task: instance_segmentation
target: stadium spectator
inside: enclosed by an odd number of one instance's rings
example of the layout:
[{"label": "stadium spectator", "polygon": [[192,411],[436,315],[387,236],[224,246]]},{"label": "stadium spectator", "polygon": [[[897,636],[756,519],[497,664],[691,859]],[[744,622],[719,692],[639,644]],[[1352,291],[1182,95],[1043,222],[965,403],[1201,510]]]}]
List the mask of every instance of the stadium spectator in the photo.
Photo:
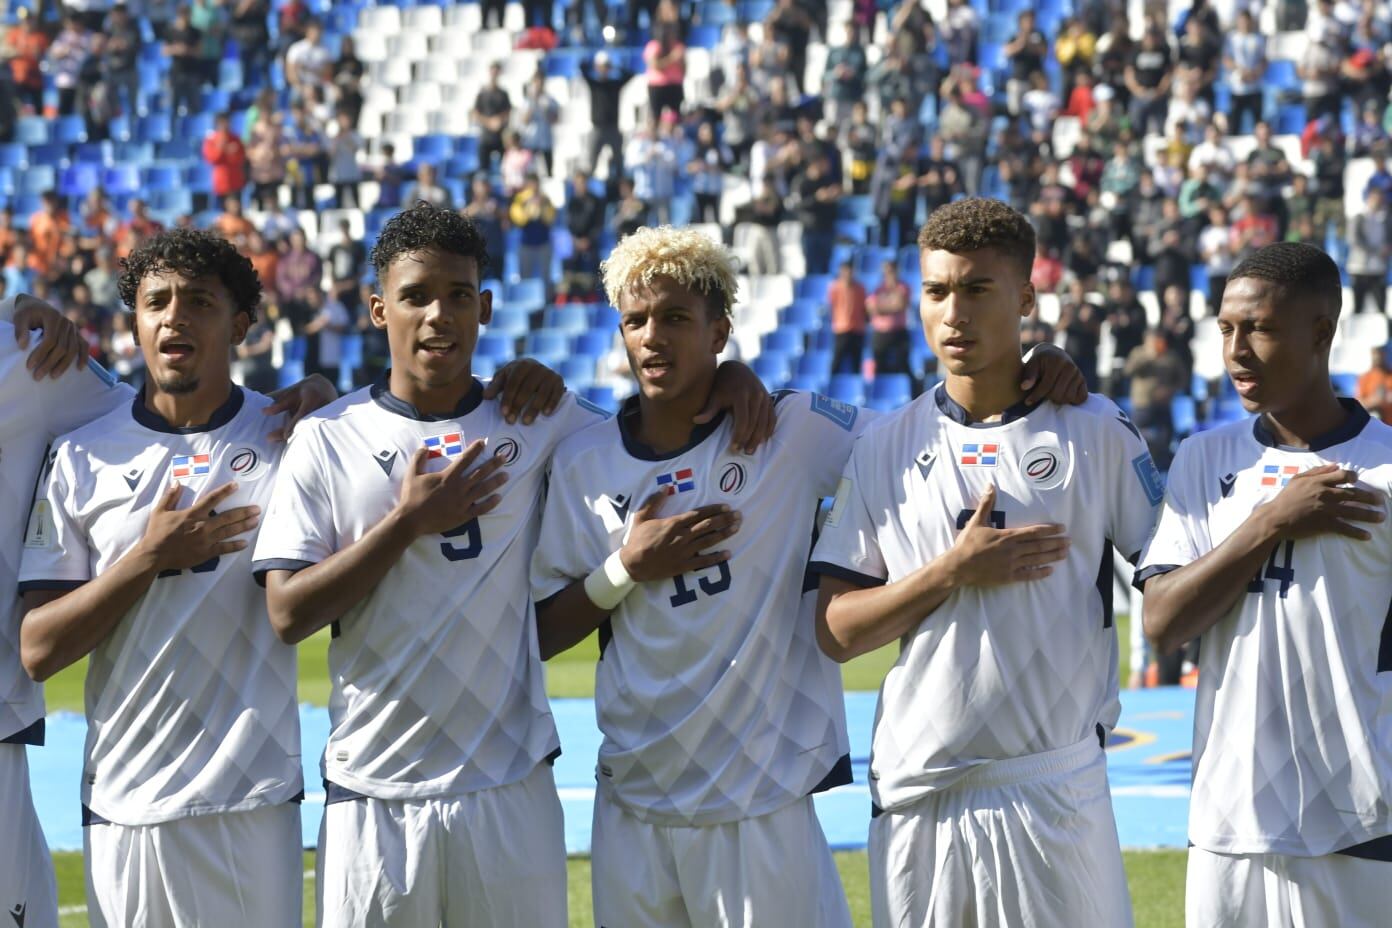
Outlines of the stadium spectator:
[{"label": "stadium spectator", "polygon": [[733,166],[733,156],[728,147],[717,138],[714,124],[708,120],[702,120],[698,126],[693,155],[686,163],[686,171],[690,177],[695,206],[693,219],[698,222],[715,223],[720,222],[720,202],[724,187],[724,178]]},{"label": "stadium spectator", "polygon": [[482,168],[491,169],[494,156],[503,153],[503,134],[510,122],[513,106],[509,94],[500,84],[502,69],[500,62],[493,62],[489,65],[487,83],[479,91],[472,107],[472,119],[479,128],[479,157]]},{"label": "stadium spectator", "polygon": [[363,140],[355,128],[350,113],[339,111],[328,135],[328,182],[334,186],[336,205],[340,208],[356,208],[360,206],[361,200],[359,185],[363,178],[360,159],[363,148]]},{"label": "stadium spectator", "polygon": [[1130,96],[1130,119],[1136,130],[1141,133],[1162,132],[1165,124],[1173,75],[1172,55],[1165,36],[1162,32],[1152,28],[1145,33],[1138,48],[1126,65],[1124,76],[1125,86]]},{"label": "stadium spectator", "polygon": [[1025,94],[1034,87],[1034,75],[1043,73],[1045,60],[1049,52],[1049,41],[1037,27],[1036,15],[1032,9],[1025,9],[1018,14],[1016,32],[1003,48],[1003,54],[1009,63],[1010,75],[1006,83],[1007,109],[1012,116],[1020,115]]},{"label": "stadium spectator", "polygon": [[858,29],[854,23],[846,23],[839,31],[833,30],[837,37],[835,42],[829,50],[822,79],[825,118],[833,125],[841,125],[855,102],[863,99],[866,91],[866,80],[868,64],[865,51],[862,45]]},{"label": "stadium spectator", "polygon": [[1297,67],[1297,73],[1301,81],[1301,92],[1305,107],[1307,120],[1313,121],[1326,114],[1338,118],[1340,106],[1339,78],[1342,61],[1339,40],[1332,30],[1322,38],[1307,44]]},{"label": "stadium spectator", "polygon": [[110,11],[102,30],[105,37],[100,53],[103,78],[113,93],[117,93],[125,112],[136,112],[140,99],[140,78],[138,63],[142,41],[138,25],[125,4],[116,4]]},{"label": "stadium spectator", "polygon": [[748,272],[757,275],[778,274],[781,269],[781,257],[777,236],[778,225],[787,218],[784,201],[772,184],[766,181],[760,186],[758,194],[740,211],[740,222],[736,232],[743,233],[745,245],[749,255]]},{"label": "stadium spectator", "polygon": [[324,89],[332,84],[333,67],[334,63],[332,53],[324,44],[322,23],[316,19],[311,19],[305,24],[303,37],[289,46],[285,54],[285,78],[295,97],[303,98],[309,94],[311,88]]},{"label": "stadium spectator", "polygon": [[979,32],[979,16],[975,8],[966,0],[948,0],[946,16],[941,26],[940,35],[946,47],[949,64],[953,66],[965,63],[975,64],[977,59],[977,48]]},{"label": "stadium spectator", "polygon": [[368,252],[363,243],[353,234],[351,222],[346,218],[338,220],[338,240],[330,247],[326,256],[329,272],[330,285],[329,292],[333,300],[341,304],[350,319],[357,319],[361,309],[361,285],[368,262]]},{"label": "stadium spectator", "polygon": [[541,279],[546,283],[548,298],[554,286],[551,271],[552,248],[550,235],[557,209],[541,188],[540,181],[536,174],[529,174],[512,201],[509,212],[510,222],[520,231],[521,239],[518,251],[518,272],[523,279]]},{"label": "stadium spectator", "polygon": [[562,279],[557,298],[558,303],[593,303],[602,301],[601,285],[600,256],[593,241],[586,235],[574,239],[572,253],[562,261]]},{"label": "stadium spectator", "polygon": [[375,205],[376,209],[390,209],[399,208],[402,204],[402,193],[406,185],[406,168],[397,162],[395,145],[388,141],[381,144],[380,156],[371,173],[378,184],[378,198]]},{"label": "stadium spectator", "polygon": [[92,301],[109,313],[120,315],[121,303],[118,284],[120,270],[116,263],[111,247],[99,247],[94,253],[92,267],[86,271],[82,278],[92,297]]},{"label": "stadium spectator", "polygon": [[3,53],[9,62],[12,79],[18,96],[27,106],[30,112],[42,111],[43,77],[42,64],[51,40],[38,20],[26,8],[19,11],[19,22],[7,30]]},{"label": "stadium spectator", "polygon": [[1109,269],[1105,298],[1101,306],[1103,317],[1109,326],[1113,341],[1113,368],[1110,372],[1108,394],[1114,397],[1122,395],[1126,388],[1124,365],[1131,352],[1144,343],[1147,326],[1146,310],[1137,297],[1128,270],[1124,268]]},{"label": "stadium spectator", "polygon": [[310,209],[314,207],[314,187],[323,178],[327,164],[323,126],[316,123],[304,99],[291,104],[289,120],[284,124],[284,135],[287,153],[290,158],[285,177],[291,191],[291,203],[298,209]]},{"label": "stadium spectator", "polygon": [[535,156],[540,174],[549,176],[555,173],[553,128],[559,119],[560,107],[545,89],[545,71],[538,69],[528,81],[525,89],[520,113],[521,129],[521,144]]},{"label": "stadium spectator", "polygon": [[131,318],[126,312],[114,311],[111,316],[111,329],[107,354],[111,367],[111,371],[122,381],[138,388],[143,382],[145,362],[131,327]]},{"label": "stadium spectator", "polygon": [[[479,269],[485,279],[500,274],[503,258],[506,252],[505,232],[508,225],[507,208],[496,194],[487,174],[479,172],[473,178],[470,190],[469,201],[461,212],[473,219],[487,247],[487,254],[498,267]],[[597,221],[602,224],[602,206]],[[600,228],[596,227],[593,232],[598,233]],[[573,217],[568,213],[568,221]]]},{"label": "stadium spectator", "polygon": [[593,192],[590,174],[582,167],[576,169],[572,177],[566,203],[566,216],[567,228],[573,238],[586,237],[597,242],[603,229],[605,206],[604,201]]},{"label": "stadium spectator", "polygon": [[146,202],[139,198],[133,198],[129,205],[129,218],[118,227],[115,238],[116,256],[122,259],[128,257],[130,253],[145,241],[162,231],[163,225],[149,215]]},{"label": "stadium spectator", "polygon": [[1096,54],[1097,38],[1083,16],[1079,15],[1064,20],[1054,45],[1053,54],[1064,72],[1064,86],[1069,95],[1069,113],[1086,119],[1086,112],[1074,112],[1072,102],[1079,85],[1086,82],[1088,87],[1092,87],[1094,59]]},{"label": "stadium spectator", "polygon": [[1129,381],[1130,416],[1135,426],[1139,429],[1159,467],[1167,468],[1171,456],[1170,448],[1175,436],[1171,401],[1188,387],[1188,373],[1182,361],[1170,350],[1168,334],[1162,329],[1149,330],[1143,344],[1133,349],[1126,357],[1124,372]]},{"label": "stadium spectator", "polygon": [[646,67],[645,78],[647,83],[650,118],[656,119],[669,109],[680,114],[684,98],[683,85],[686,71],[685,58],[686,48],[680,37],[678,28],[667,23],[654,29],[653,38],[644,46],[643,59]]},{"label": "stadium spectator", "polygon": [[532,152],[523,146],[521,137],[516,131],[509,129],[503,133],[503,151],[499,164],[498,173],[501,178],[504,196],[513,197],[523,186],[528,175],[536,172],[535,157]]},{"label": "stadium spectator", "polygon": [[228,113],[219,113],[215,118],[213,127],[202,141],[202,158],[212,171],[212,194],[219,202],[230,196],[239,196],[247,181],[247,171],[248,153],[241,139],[231,129]]},{"label": "stadium spectator", "polygon": [[871,349],[874,360],[875,376],[897,373],[909,374],[909,334],[907,330],[907,314],[911,304],[910,288],[899,278],[896,262],[885,260],[881,266],[881,280],[873,293],[865,301],[871,331]]},{"label": "stadium spectator", "polygon": [[1357,386],[1358,400],[1368,411],[1385,423],[1392,423],[1392,344],[1375,346],[1371,349],[1372,362],[1368,370],[1360,376]]},{"label": "stadium spectator", "polygon": [[245,253],[256,271],[265,294],[273,294],[276,286],[276,272],[279,260],[279,253],[274,244],[268,241],[261,232],[255,230],[249,235]]},{"label": "stadium spectator", "polygon": [[194,113],[198,111],[201,101],[201,92],[206,76],[202,54],[202,33],[192,25],[190,9],[180,5],[171,24],[164,34],[164,53],[169,59],[169,89],[172,110],[177,114]]},{"label": "stadium spectator", "polygon": [[418,167],[415,181],[407,188],[402,201],[408,205],[423,201],[440,208],[451,208],[452,202],[450,191],[439,183],[436,166],[428,162],[421,162]]},{"label": "stadium spectator", "polygon": [[1208,224],[1198,237],[1198,254],[1204,265],[1207,278],[1207,305],[1210,314],[1216,315],[1220,306],[1227,277],[1236,263],[1232,245],[1232,231],[1228,223],[1227,210],[1219,203],[1212,203],[1207,210]]},{"label": "stadium spectator", "polygon": [[879,228],[878,243],[882,246],[911,244],[917,228],[916,221],[919,196],[919,163],[917,145],[910,144],[897,150],[889,146],[882,149],[871,181],[870,194]]},{"label": "stadium spectator", "polygon": [[788,70],[799,89],[806,87],[807,47],[816,24],[805,8],[796,0],[777,0],[764,22],[764,30],[777,42],[788,49]]},{"label": "stadium spectator", "polygon": [[1348,218],[1348,245],[1347,269],[1351,278],[1353,312],[1358,313],[1365,311],[1370,296],[1376,313],[1385,315],[1389,260],[1392,256],[1392,215],[1382,189],[1374,188],[1366,192],[1364,210]]},{"label": "stadium spectator", "polygon": [[84,66],[94,50],[95,38],[78,16],[70,15],[65,17],[63,27],[47,50],[45,58],[45,68],[58,92],[58,112],[65,115],[76,112],[76,103],[79,86],[79,78]]},{"label": "stadium spectator", "polygon": [[830,284],[826,293],[833,339],[832,374],[859,373],[864,352],[867,321],[867,296],[864,286],[855,276],[854,262],[847,260],[840,263],[836,277]]},{"label": "stadium spectator", "polygon": [[1224,48],[1223,62],[1231,95],[1231,104],[1228,116],[1228,129],[1235,133],[1249,132],[1249,119],[1252,126],[1261,120],[1263,103],[1262,80],[1267,68],[1266,38],[1258,32],[1255,17],[1251,9],[1240,9],[1236,17],[1235,30],[1227,35]]},{"label": "stadium spectator", "polygon": [[247,86],[255,86],[263,80],[273,56],[273,51],[268,24],[272,9],[271,0],[230,0],[228,33],[236,43],[244,80]]},{"label": "stadium spectator", "polygon": [[649,117],[645,126],[637,132],[628,147],[625,158],[634,179],[636,195],[650,204],[660,225],[669,222],[671,200],[675,192],[678,173],[681,161],[680,128],[676,110],[664,109],[660,118],[655,113]]},{"label": "stadium spectator", "polygon": [[275,296],[281,314],[289,320],[296,335],[302,334],[306,325],[315,313],[311,293],[322,293],[322,261],[308,246],[307,237],[303,229],[297,228],[290,233],[288,247],[280,257],[276,265]]},{"label": "stadium spectator", "polygon": [[1091,301],[1078,280],[1070,279],[1065,293],[1061,294],[1058,330],[1063,334],[1063,347],[1080,369],[1090,392],[1098,392],[1100,387],[1098,365],[1102,323],[1104,316],[1103,310]]},{"label": "stadium spectator", "polygon": [[589,90],[592,129],[589,142],[587,168],[592,173],[597,172],[599,155],[607,150],[609,159],[608,172],[608,186],[610,191],[617,190],[618,181],[624,176],[624,140],[619,127],[619,103],[621,91],[630,78],[614,69],[609,52],[601,51],[595,55],[592,68],[587,64],[581,64],[581,75]]},{"label": "stadium spectator", "polygon": [[241,251],[245,253],[251,233],[255,232],[255,227],[243,212],[241,200],[238,196],[230,195],[223,199],[223,211],[215,222],[213,227],[216,232],[233,243]]},{"label": "stadium spectator", "polygon": [[29,238],[32,244],[29,254],[29,267],[40,276],[46,276],[58,270],[56,264],[65,238],[71,228],[71,222],[67,211],[63,206],[61,197],[55,192],[49,191],[41,195],[41,207],[29,219]]}]

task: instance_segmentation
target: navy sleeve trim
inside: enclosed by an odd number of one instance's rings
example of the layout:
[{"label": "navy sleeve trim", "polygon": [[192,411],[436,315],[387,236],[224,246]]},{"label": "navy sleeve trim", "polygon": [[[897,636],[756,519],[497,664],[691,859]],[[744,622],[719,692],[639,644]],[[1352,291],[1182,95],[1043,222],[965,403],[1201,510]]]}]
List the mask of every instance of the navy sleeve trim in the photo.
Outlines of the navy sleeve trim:
[{"label": "navy sleeve trim", "polygon": [[266,574],[274,570],[287,570],[295,572],[314,566],[317,562],[293,559],[266,559],[253,562],[252,567],[253,576],[258,585],[264,588],[266,584]]},{"label": "navy sleeve trim", "polygon": [[361,800],[368,799],[366,795],[326,779],[323,781],[325,792],[325,805],[335,804],[340,802]]},{"label": "navy sleeve trim", "polygon": [[4,738],[0,738],[0,744],[15,744],[37,746],[42,746],[45,742],[45,719],[42,718],[29,726]]},{"label": "navy sleeve trim", "polygon": [[83,586],[87,581],[79,581],[48,579],[23,581],[18,584],[18,591],[20,595],[30,592],[69,592]]},{"label": "navy sleeve trim", "polygon": [[1132,580],[1132,584],[1135,589],[1144,592],[1144,584],[1152,577],[1169,573],[1180,568],[1183,565],[1163,564],[1156,564],[1137,571]]},{"label": "navy sleeve trim", "polygon": [[811,561],[808,566],[809,572],[843,580],[862,588],[872,588],[886,585],[886,579],[864,574],[842,566],[820,561]]},{"label": "navy sleeve trim", "polygon": [[1363,843],[1339,850],[1334,853],[1363,859],[1384,862],[1392,862],[1392,836],[1384,836]]},{"label": "navy sleeve trim", "polygon": [[830,790],[837,787],[851,784],[853,780],[851,759],[849,754],[844,754],[837,759],[832,768],[822,780],[809,791],[809,795]]}]

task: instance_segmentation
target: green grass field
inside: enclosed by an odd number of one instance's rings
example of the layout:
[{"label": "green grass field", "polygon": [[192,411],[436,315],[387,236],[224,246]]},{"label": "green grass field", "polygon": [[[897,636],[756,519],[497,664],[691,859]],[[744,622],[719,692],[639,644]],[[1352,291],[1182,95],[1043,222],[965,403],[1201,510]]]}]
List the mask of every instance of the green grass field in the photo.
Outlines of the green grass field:
[{"label": "green grass field", "polygon": [[[1185,858],[1183,851],[1127,851],[1124,856],[1137,928],[1179,928],[1183,922],[1183,889]],[[590,697],[593,693],[593,671],[598,652],[594,636],[547,665],[548,691],[552,697]],[[86,927],[81,853],[55,853],[62,928]],[[330,689],[327,668],[327,634],[326,630],[306,641],[299,651],[300,700],[325,706]],[[837,853],[836,858],[856,926],[870,926],[867,859],[863,852]],[[846,664],[842,671],[847,690],[876,690],[898,652],[891,646]],[[82,711],[82,685],[86,667],[85,660],[55,676],[46,684],[49,711]],[[574,928],[593,928],[590,907],[590,876],[588,859],[579,858],[569,861],[570,925]],[[313,926],[313,853],[305,852],[305,926]],[[1126,616],[1118,616],[1117,625],[1121,643],[1121,667],[1129,668],[1129,624]]]}]

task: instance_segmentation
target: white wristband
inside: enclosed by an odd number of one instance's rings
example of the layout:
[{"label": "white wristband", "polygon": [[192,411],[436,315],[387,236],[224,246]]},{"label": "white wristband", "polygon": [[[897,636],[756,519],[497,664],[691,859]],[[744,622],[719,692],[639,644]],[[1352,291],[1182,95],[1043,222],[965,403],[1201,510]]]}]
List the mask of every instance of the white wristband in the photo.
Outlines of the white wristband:
[{"label": "white wristband", "polygon": [[620,604],[635,587],[636,583],[622,563],[620,552],[616,551],[609,556],[602,565],[590,573],[584,581],[585,593],[595,606],[606,611],[611,611]]}]

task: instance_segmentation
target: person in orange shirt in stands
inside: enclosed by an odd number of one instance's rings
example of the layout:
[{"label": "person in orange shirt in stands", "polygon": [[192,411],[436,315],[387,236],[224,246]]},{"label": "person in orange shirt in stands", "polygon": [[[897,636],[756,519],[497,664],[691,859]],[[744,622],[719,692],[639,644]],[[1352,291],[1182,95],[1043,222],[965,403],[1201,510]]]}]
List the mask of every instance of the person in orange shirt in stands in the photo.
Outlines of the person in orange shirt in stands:
[{"label": "person in orange shirt in stands", "polygon": [[71,227],[71,222],[58,194],[49,190],[42,195],[42,207],[31,216],[29,226],[31,245],[29,267],[40,275],[46,276],[54,269],[66,234]]},{"label": "person in orange shirt in stands", "polygon": [[131,200],[129,206],[131,218],[120,225],[115,236],[117,257],[123,259],[129,256],[132,251],[147,239],[163,230],[163,225],[148,215],[147,207],[144,201],[137,198]]},{"label": "person in orange shirt in stands", "polygon": [[240,197],[236,195],[230,195],[224,198],[224,210],[214,223],[215,231],[235,245],[239,251],[246,253],[250,235],[256,228],[244,214]]},{"label": "person in orange shirt in stands", "polygon": [[840,263],[837,277],[829,286],[827,296],[834,339],[832,365],[833,374],[859,372],[863,355],[867,313],[866,305],[867,297],[864,286],[855,278],[853,264],[850,260]]},{"label": "person in orange shirt in stands", "polygon": [[1387,423],[1392,423],[1392,343],[1372,348],[1372,367],[1360,377],[1357,385],[1359,402],[1371,413]]},{"label": "person in orange shirt in stands", "polygon": [[41,65],[50,44],[50,39],[27,9],[18,9],[19,23],[8,30],[0,56],[8,59],[16,94],[34,112],[42,111],[43,77]]}]

